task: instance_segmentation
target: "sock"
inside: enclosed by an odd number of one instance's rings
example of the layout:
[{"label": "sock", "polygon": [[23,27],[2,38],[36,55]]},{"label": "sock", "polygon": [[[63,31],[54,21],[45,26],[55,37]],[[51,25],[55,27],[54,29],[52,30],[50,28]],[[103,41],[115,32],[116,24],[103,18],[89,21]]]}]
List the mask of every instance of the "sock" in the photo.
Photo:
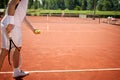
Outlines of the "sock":
[{"label": "sock", "polygon": [[16,72],[20,71],[20,68],[14,68],[14,72]]}]

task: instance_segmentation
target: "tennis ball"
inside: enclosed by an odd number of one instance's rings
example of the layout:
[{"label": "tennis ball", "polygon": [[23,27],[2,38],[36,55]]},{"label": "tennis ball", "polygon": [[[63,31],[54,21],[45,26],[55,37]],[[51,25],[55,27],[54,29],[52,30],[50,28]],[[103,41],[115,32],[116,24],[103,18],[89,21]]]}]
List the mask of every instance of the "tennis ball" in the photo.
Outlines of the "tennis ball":
[{"label": "tennis ball", "polygon": [[41,31],[39,29],[35,29],[34,32],[36,34],[40,34]]}]

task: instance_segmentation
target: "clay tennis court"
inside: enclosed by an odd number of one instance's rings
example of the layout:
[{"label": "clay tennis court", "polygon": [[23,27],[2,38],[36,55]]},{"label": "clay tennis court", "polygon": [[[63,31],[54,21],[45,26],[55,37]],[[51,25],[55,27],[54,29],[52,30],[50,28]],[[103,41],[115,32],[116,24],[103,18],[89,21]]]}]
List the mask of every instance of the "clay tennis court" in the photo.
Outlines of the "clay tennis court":
[{"label": "clay tennis court", "polygon": [[[93,20],[89,18],[89,19],[72,18],[66,17],[61,18],[59,17],[31,17],[29,16],[28,18],[32,25],[33,25],[37,28],[41,29],[41,33],[42,34],[38,35],[33,34],[27,26],[23,24],[22,28],[23,30],[23,45],[22,50],[21,52],[23,57],[22,66],[21,68],[26,71],[30,71],[30,75],[18,80],[120,80],[120,26],[102,23],[102,21],[99,25],[99,19]],[[0,71],[0,80],[14,80],[12,77],[12,69],[8,62],[6,56],[6,59],[3,68],[1,73]]]}]

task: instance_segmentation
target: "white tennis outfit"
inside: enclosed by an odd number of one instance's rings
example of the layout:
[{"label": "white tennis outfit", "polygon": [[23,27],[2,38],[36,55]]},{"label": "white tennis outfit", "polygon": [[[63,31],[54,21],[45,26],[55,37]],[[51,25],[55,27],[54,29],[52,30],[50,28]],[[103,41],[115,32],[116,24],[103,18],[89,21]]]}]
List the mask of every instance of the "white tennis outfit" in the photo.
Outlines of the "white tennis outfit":
[{"label": "white tennis outfit", "polygon": [[[17,47],[21,47],[22,45],[22,36],[21,25],[26,15],[27,8],[28,4],[28,0],[22,0],[18,3],[20,4],[18,5],[15,11],[14,18],[14,27],[11,32],[10,35],[12,38]],[[7,18],[8,14],[8,10],[7,12],[8,8],[6,11],[6,13],[4,17],[1,22],[1,28],[2,32],[1,30],[2,38],[2,46],[0,47],[4,48],[9,49],[9,41],[6,31],[6,27],[9,23],[9,19]]]}]

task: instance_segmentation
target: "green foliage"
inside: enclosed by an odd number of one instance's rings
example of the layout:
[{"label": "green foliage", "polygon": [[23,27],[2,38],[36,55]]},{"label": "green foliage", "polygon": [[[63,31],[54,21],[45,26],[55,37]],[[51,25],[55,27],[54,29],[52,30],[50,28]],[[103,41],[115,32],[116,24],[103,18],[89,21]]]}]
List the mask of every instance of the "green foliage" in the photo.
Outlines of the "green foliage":
[{"label": "green foliage", "polygon": [[[63,10],[67,9],[72,10],[94,10],[94,6],[95,5],[96,5],[96,8],[97,10],[102,11],[120,11],[120,0],[35,0],[29,0],[28,8],[31,9],[40,9],[38,8],[47,9],[56,10],[58,9]],[[7,4],[9,0],[0,0],[0,8],[6,8]],[[94,3],[94,1],[97,3],[95,4],[94,5]],[[42,5],[41,3],[40,1],[42,1]]]},{"label": "green foliage", "polygon": [[120,10],[119,6],[120,4],[118,0],[98,0],[97,7],[98,10],[103,11],[113,11]]},{"label": "green foliage", "polygon": [[79,6],[77,6],[73,9],[76,10],[81,10],[81,7]]},{"label": "green foliage", "polygon": [[82,5],[81,6],[82,10],[86,10],[87,8],[87,0],[82,0]]},{"label": "green foliage", "polygon": [[8,1],[9,0],[0,0],[0,8],[6,8]]},{"label": "green foliage", "polygon": [[93,10],[94,7],[93,3],[94,5],[93,1],[89,0],[87,0],[87,10]]}]

